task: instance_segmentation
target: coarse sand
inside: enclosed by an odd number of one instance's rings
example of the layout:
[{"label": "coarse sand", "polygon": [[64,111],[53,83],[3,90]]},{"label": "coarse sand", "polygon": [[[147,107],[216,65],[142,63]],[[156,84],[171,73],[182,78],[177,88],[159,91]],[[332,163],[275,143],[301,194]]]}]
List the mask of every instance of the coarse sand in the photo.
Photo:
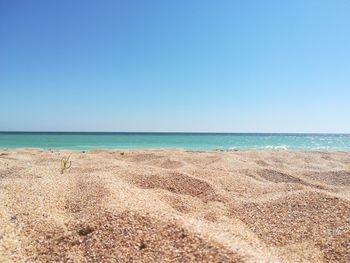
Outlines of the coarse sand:
[{"label": "coarse sand", "polygon": [[[0,262],[350,262],[350,152],[324,151],[261,151],[253,150],[231,151],[187,151],[178,149],[112,150],[79,151],[28,149],[0,149]],[[60,174],[61,158],[70,156],[71,168]]]}]

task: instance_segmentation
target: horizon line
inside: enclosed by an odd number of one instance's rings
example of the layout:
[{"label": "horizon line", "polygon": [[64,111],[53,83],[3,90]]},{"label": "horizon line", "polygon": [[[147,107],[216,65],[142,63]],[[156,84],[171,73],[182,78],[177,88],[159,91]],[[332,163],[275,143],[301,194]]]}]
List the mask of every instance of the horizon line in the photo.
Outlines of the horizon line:
[{"label": "horizon line", "polygon": [[325,135],[329,134],[344,135],[350,135],[350,133],[346,132],[225,132],[199,131],[201,132],[195,131],[141,131],[0,131],[0,133],[93,133],[98,134],[96,133],[107,134],[153,134],[190,134],[300,134],[306,134],[304,135],[310,134],[310,135],[314,134]]}]

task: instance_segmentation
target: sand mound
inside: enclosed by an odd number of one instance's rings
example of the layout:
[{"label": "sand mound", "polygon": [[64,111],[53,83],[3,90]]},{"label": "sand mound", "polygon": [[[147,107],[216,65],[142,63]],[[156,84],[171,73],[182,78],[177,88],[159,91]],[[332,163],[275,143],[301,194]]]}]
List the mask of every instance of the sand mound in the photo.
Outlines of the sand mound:
[{"label": "sand mound", "polygon": [[69,214],[71,218],[63,226],[38,218],[26,222],[22,232],[28,238],[25,251],[28,258],[36,262],[55,262],[63,260],[68,261],[101,262],[172,262],[176,261],[183,262],[188,262],[192,261],[201,262],[209,260],[213,262],[242,262],[242,257],[219,244],[205,240],[197,234],[193,234],[174,222],[163,222],[149,215],[129,211],[118,213],[108,211],[103,207],[103,203],[109,194],[108,190],[101,183],[90,177],[85,180],[78,178],[65,201],[66,214]]},{"label": "sand mound", "polygon": [[163,168],[168,169],[176,169],[180,168],[184,166],[184,164],[185,163],[181,162],[167,158],[166,160],[162,160],[158,161],[158,159],[156,162],[152,162],[152,166],[153,165]]},{"label": "sand mound", "polygon": [[208,261],[215,262],[240,262],[242,261],[237,254],[216,244],[212,244],[193,234],[173,223],[164,223],[149,216],[129,212],[125,212],[120,214],[103,213],[75,224],[69,224],[67,228],[69,235],[62,235],[64,229],[52,229],[50,232],[45,225],[43,231],[35,232],[36,240],[44,240],[42,242],[35,244],[36,249],[32,253],[38,256],[32,257],[36,261],[47,262],[78,259],[90,262],[113,262],[117,260],[120,262],[172,262],[176,261],[183,262],[195,261],[200,262]]},{"label": "sand mound", "polygon": [[308,177],[313,179],[316,180],[322,181],[330,185],[341,186],[350,186],[350,171],[344,170],[340,170],[338,171],[316,172],[315,172],[307,174]]},{"label": "sand mound", "polygon": [[157,188],[162,189],[169,191],[173,193],[187,195],[194,197],[200,198],[203,202],[214,201],[222,201],[223,198],[216,194],[212,186],[206,182],[189,176],[181,173],[173,172],[165,173],[161,175],[145,175],[141,174],[132,176],[129,180],[131,182],[142,188],[149,189]]},{"label": "sand mound", "polygon": [[350,258],[350,252],[349,248],[350,244],[350,202],[342,200],[338,198],[319,193],[309,192],[301,192],[303,193],[294,194],[280,199],[267,202],[255,203],[247,203],[239,207],[234,208],[232,212],[232,216],[237,216],[244,222],[251,227],[256,234],[266,243],[275,246],[283,246],[305,242],[309,242],[318,247],[323,252],[326,259],[332,261],[338,260],[342,259],[343,262]]},{"label": "sand mound", "polygon": [[258,170],[258,175],[265,179],[266,180],[276,183],[299,183],[303,184],[303,181],[298,178],[293,177],[285,173],[279,172],[275,170],[269,169]]},{"label": "sand mound", "polygon": [[[350,262],[350,200],[349,175],[350,153],[338,152],[256,151],[222,152],[193,152],[178,150],[76,151],[47,151],[32,149],[7,150],[5,155],[0,155],[0,262],[231,262]],[[61,157],[71,155],[72,167],[61,176],[59,172]]]}]

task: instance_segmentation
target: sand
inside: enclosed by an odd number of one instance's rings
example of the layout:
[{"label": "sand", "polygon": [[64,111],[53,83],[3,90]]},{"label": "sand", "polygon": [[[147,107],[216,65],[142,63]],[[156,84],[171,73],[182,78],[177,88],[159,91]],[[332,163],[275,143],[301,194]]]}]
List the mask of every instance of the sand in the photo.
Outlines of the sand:
[{"label": "sand", "polygon": [[[35,149],[0,149],[0,262],[350,262],[350,152],[257,151],[214,151],[194,152],[182,150],[137,150],[51,151]],[[60,159],[70,156],[73,165],[64,174],[60,174]]]}]

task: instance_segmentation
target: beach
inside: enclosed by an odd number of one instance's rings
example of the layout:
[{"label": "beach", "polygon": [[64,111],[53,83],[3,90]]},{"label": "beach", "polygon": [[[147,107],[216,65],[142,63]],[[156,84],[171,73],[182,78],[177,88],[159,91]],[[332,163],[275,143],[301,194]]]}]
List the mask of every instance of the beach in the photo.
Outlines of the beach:
[{"label": "beach", "polygon": [[[149,149],[69,151],[21,148],[17,149],[0,149],[0,262],[350,262],[350,151],[248,150],[216,151],[188,151],[180,149]],[[60,169],[62,158],[68,158],[72,165],[61,174]]]}]

